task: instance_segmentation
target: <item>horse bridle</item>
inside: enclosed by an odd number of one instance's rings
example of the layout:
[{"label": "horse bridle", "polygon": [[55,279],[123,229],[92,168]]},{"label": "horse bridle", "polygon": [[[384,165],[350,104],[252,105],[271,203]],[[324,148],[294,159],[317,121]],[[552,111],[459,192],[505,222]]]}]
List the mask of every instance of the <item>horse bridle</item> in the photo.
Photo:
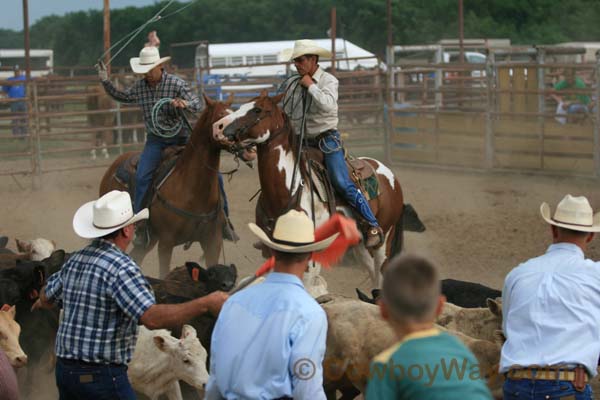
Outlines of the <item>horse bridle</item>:
[{"label": "horse bridle", "polygon": [[[259,143],[251,143],[245,146],[240,143],[235,143],[229,146],[239,152],[240,152],[250,148],[253,146],[258,146],[265,145],[285,131],[285,128],[289,127],[289,122],[287,117],[284,112],[282,114],[284,122],[282,126],[275,131],[268,139],[263,142]],[[244,133],[265,119],[273,114],[273,111],[269,111],[264,114],[258,117],[254,120],[247,123],[238,129],[239,131]],[[260,110],[257,106],[256,108]]]}]

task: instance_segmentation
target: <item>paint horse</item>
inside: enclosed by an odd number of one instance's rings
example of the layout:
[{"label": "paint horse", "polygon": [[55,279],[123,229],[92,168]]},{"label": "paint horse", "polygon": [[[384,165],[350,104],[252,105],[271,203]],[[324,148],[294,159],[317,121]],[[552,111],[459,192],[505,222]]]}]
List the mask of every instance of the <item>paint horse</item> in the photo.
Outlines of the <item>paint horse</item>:
[{"label": "paint horse", "polygon": [[[188,141],[171,172],[155,192],[148,207],[150,212],[149,227],[152,233],[149,245],[144,248],[134,246],[131,255],[140,265],[148,252],[158,243],[159,265],[159,273],[161,278],[168,274],[174,246],[198,241],[202,248],[207,265],[217,265],[223,243],[222,230],[224,215],[218,181],[218,174],[222,145],[214,141],[211,134],[213,123],[232,112],[229,108],[232,98],[227,103],[214,101],[204,96],[206,106],[199,118]],[[102,195],[112,190],[127,190],[127,186],[115,176],[121,164],[130,160],[140,152],[128,152],[117,158],[105,173],[100,184],[99,194]]]},{"label": "paint horse", "polygon": [[[289,208],[300,208],[313,218],[317,227],[329,218],[332,211],[327,202],[322,200],[315,180],[309,172],[308,158],[323,156],[317,151],[304,151],[298,168],[295,167],[297,156],[296,152],[299,136],[295,134],[289,119],[277,104],[284,96],[269,97],[264,93],[257,98],[241,106],[238,111],[228,115],[213,125],[213,139],[231,145],[245,147],[256,145],[261,192],[256,208],[256,223],[267,232],[272,233],[274,220]],[[362,243],[355,248],[355,254],[360,263],[368,269],[374,287],[381,286],[381,269],[387,259],[401,251],[403,242],[403,226],[404,204],[401,186],[390,169],[375,159],[362,158],[377,180],[378,193],[368,202],[385,234],[385,245],[370,251]],[[320,272],[320,266],[313,266],[305,276],[305,281],[309,286]],[[354,213],[346,203],[338,203],[337,211],[353,217]]]}]

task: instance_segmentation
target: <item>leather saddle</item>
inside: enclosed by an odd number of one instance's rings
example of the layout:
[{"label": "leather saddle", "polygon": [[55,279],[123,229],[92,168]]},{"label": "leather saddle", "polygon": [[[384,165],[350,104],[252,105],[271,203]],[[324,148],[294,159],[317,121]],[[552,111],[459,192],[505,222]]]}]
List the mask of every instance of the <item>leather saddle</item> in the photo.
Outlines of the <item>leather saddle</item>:
[{"label": "leather saddle", "polygon": [[[160,164],[153,174],[153,178],[149,189],[145,196],[143,203],[143,207],[147,207],[155,192],[169,176],[186,145],[182,146],[169,146],[162,151]],[[125,159],[120,163],[115,172],[114,177],[119,183],[126,187],[132,199],[134,199],[135,193],[135,182],[136,173],[140,158],[141,153],[137,152]]]},{"label": "leather saddle", "polygon": [[[335,212],[336,203],[344,203],[340,196],[336,194],[330,181],[323,159],[323,154],[321,151],[308,147],[305,152],[307,163],[304,163],[305,172],[305,176],[310,176],[311,185],[314,189],[321,201],[328,203],[329,209],[331,213]],[[357,187],[365,196],[368,201],[380,196],[379,183],[373,166],[365,160],[351,157],[346,152],[345,156],[346,164],[350,177]]]}]

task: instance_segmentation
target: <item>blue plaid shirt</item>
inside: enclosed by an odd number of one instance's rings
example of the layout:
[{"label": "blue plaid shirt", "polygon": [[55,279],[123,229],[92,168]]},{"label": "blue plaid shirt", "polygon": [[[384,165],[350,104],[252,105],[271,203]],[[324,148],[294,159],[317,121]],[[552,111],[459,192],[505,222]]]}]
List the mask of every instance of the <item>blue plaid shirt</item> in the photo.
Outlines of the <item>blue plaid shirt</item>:
[{"label": "blue plaid shirt", "polygon": [[45,291],[46,297],[53,302],[62,304],[64,313],[63,320],[59,327],[56,342],[56,355],[63,358],[79,360],[88,362],[126,364],[130,361],[137,337],[138,320],[155,302],[150,286],[133,260],[110,241],[97,238],[88,246],[72,255],[59,272],[55,273],[49,278]]},{"label": "blue plaid shirt", "polygon": [[[196,112],[200,111],[202,105],[200,100],[197,95],[193,94],[189,86],[186,81],[176,76],[167,73],[163,71],[160,83],[153,87],[149,85],[145,79],[141,79],[135,82],[132,87],[124,91],[119,90],[108,80],[102,82],[107,94],[119,102],[137,104],[141,106],[146,127],[148,133],[153,135],[154,129],[152,122],[152,110],[157,101],[162,98],[179,98],[187,101],[189,110]],[[158,123],[163,126],[171,127],[178,123],[180,118],[175,108],[171,104],[163,106],[158,114]],[[191,134],[184,124],[178,136],[186,136]]]}]

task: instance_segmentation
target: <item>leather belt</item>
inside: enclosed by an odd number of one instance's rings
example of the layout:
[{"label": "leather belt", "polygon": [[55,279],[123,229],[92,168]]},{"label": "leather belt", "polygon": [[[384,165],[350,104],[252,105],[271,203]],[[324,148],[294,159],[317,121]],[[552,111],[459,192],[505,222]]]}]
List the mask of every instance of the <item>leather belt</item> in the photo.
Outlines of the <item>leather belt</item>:
[{"label": "leather belt", "polygon": [[103,363],[89,362],[81,360],[63,358],[61,357],[57,357],[58,360],[65,365],[72,366],[76,366],[99,367],[122,368],[128,367],[126,364],[108,363]]},{"label": "leather belt", "polygon": [[331,129],[320,133],[316,136],[310,138],[306,138],[305,140],[306,144],[307,145],[311,147],[317,147],[318,149],[319,143],[323,138],[324,138],[334,133],[336,129]]},{"label": "leather belt", "polygon": [[528,368],[510,369],[507,374],[507,378],[516,380],[520,379],[539,380],[555,380],[572,382],[575,389],[580,392],[584,390],[589,379],[586,369],[582,366],[578,366],[573,369],[571,368],[565,368],[565,366],[556,365],[554,366],[548,366],[541,368]]}]

